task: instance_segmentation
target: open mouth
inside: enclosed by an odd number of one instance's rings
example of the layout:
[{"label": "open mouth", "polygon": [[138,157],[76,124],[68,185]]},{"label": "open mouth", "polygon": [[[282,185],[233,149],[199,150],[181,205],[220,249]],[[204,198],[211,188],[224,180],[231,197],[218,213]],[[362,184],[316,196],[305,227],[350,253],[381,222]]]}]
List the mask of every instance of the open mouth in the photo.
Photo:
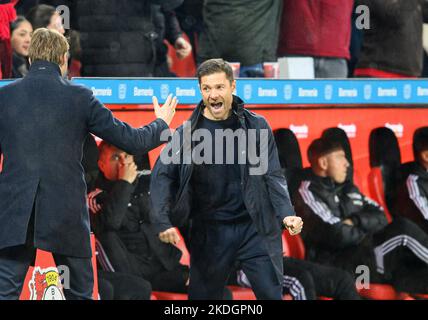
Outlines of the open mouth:
[{"label": "open mouth", "polygon": [[218,110],[222,108],[223,107],[223,103],[222,102],[218,102],[216,103],[212,103],[210,104],[211,106],[214,110]]}]

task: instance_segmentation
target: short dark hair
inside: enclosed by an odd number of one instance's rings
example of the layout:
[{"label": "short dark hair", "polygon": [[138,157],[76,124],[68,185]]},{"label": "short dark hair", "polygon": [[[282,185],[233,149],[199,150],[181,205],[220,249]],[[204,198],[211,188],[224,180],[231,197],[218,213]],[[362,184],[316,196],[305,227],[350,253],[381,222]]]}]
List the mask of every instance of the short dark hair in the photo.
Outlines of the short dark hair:
[{"label": "short dark hair", "polygon": [[207,60],[200,65],[197,70],[197,76],[199,84],[201,83],[201,78],[204,76],[210,75],[216,73],[224,72],[226,74],[226,78],[232,83],[234,81],[234,77],[232,68],[229,63],[220,58],[221,59],[211,59]]},{"label": "short dark hair", "polygon": [[52,17],[56,11],[55,7],[48,5],[42,4],[34,7],[30,9],[26,16],[27,20],[32,24],[34,30],[38,29],[39,28],[46,28],[50,23]]},{"label": "short dark hair", "polygon": [[10,28],[11,34],[22,24],[20,23],[26,22],[30,22],[23,16],[19,16],[11,23]]},{"label": "short dark hair", "polygon": [[313,140],[311,144],[309,146],[307,152],[308,159],[311,164],[312,164],[318,159],[323,156],[338,150],[344,150],[342,144],[339,142],[324,138],[319,138],[314,140]]},{"label": "short dark hair", "polygon": [[414,133],[413,138],[413,149],[414,159],[417,160],[419,159],[419,156],[422,151],[428,150],[428,127],[422,127],[417,129]]}]

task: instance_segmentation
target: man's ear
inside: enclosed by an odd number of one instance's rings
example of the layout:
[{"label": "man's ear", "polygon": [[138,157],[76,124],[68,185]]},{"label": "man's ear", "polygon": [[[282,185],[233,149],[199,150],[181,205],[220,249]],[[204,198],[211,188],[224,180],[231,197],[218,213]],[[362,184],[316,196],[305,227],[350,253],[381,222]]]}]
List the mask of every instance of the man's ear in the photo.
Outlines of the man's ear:
[{"label": "man's ear", "polygon": [[320,157],[319,157],[317,161],[318,165],[321,170],[326,171],[328,168],[328,161],[326,156],[322,156]]}]

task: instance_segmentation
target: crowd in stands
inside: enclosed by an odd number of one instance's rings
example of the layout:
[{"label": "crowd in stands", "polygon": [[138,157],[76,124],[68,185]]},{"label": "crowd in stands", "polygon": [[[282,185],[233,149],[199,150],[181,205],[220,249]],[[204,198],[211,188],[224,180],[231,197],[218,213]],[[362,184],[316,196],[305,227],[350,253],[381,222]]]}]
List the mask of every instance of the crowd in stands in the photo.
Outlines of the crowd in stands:
[{"label": "crowd in stands", "polygon": [[[400,0],[394,1],[372,0],[315,1],[305,0],[234,0],[206,0],[125,0],[86,1],[80,0],[1,0],[0,5],[0,45],[1,79],[23,77],[29,67],[25,49],[32,30],[42,27],[55,29],[69,37],[71,46],[69,77],[80,76],[174,77],[182,75],[174,73],[173,63],[190,63],[195,66],[210,58],[222,58],[228,61],[240,64],[239,77],[264,77],[263,63],[275,62],[282,57],[313,57],[314,78],[380,77],[384,78],[421,77],[423,70],[424,53],[422,37],[423,24],[428,18],[428,2],[424,0]],[[64,11],[55,11],[61,4],[69,7],[69,16],[63,15]],[[65,21],[70,25],[65,30],[63,25]]]}]

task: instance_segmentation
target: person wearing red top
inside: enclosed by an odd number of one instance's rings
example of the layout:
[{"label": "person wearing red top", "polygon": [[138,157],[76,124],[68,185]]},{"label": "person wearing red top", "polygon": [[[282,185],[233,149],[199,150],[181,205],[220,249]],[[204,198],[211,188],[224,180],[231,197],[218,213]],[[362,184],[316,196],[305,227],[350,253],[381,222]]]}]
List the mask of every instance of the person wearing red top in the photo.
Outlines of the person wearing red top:
[{"label": "person wearing red top", "polygon": [[305,56],[314,58],[315,74],[316,78],[347,78],[347,61],[350,57],[349,49],[351,32],[351,18],[354,4],[354,0],[320,0],[316,1],[310,0],[283,0],[283,7],[278,48],[278,56]]},{"label": "person wearing red top", "polygon": [[18,2],[20,0],[0,0],[0,79],[5,78],[10,78],[12,71],[12,52],[10,40],[10,23],[16,19],[16,11],[14,7]]}]

